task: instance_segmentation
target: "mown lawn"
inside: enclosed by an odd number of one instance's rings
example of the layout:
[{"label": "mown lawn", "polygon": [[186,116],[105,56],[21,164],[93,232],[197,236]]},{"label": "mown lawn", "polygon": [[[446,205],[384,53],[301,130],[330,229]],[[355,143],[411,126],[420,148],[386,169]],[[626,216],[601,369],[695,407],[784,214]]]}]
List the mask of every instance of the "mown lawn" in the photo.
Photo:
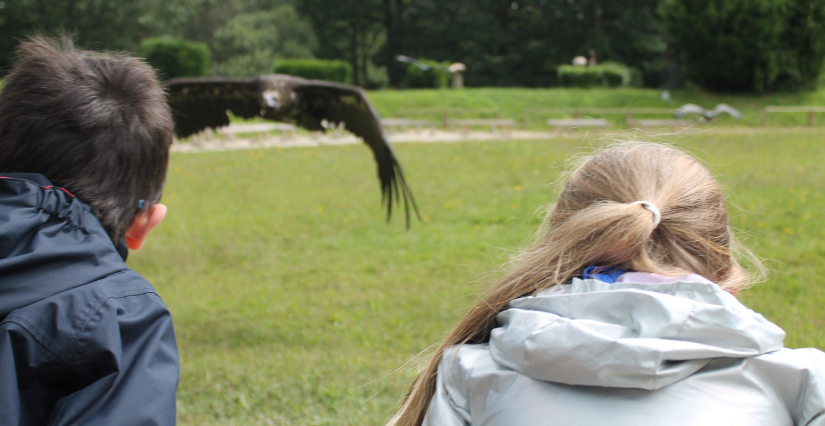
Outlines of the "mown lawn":
[{"label": "mown lawn", "polygon": [[[543,113],[531,114],[543,108],[656,108],[675,109],[687,103],[694,103],[710,110],[720,103],[726,103],[740,110],[743,116],[742,122],[722,114],[715,125],[730,126],[764,126],[764,106],[825,105],[825,90],[758,95],[754,94],[717,94],[692,90],[672,90],[670,101],[661,99],[661,91],[656,89],[628,88],[605,88],[583,89],[557,88],[469,88],[460,90],[443,89],[405,90],[383,90],[370,92],[369,96],[379,114],[383,117],[421,118],[439,121],[441,117],[438,111],[430,112],[426,110],[459,109],[488,109],[500,111],[501,117],[515,119],[521,124],[527,111],[529,127],[533,129],[549,129],[544,123],[546,118],[563,116]],[[798,126],[807,124],[807,113],[772,113],[769,118],[772,126]],[[609,119],[614,127],[625,128],[624,115],[590,113],[585,115]],[[635,114],[633,118],[669,118],[660,114]],[[825,125],[825,113],[816,113],[815,118],[821,125]]]},{"label": "mown lawn", "polygon": [[[554,187],[546,185],[558,178],[566,158],[602,141],[567,138],[548,141],[512,141],[448,144],[400,144],[395,147],[418,199],[424,221],[405,231],[400,215],[385,225],[371,155],[363,145],[279,149],[173,155],[165,198],[171,213],[143,250],[133,253],[128,263],[154,283],[174,314],[183,365],[179,397],[179,420],[182,425],[380,425],[390,417],[415,372],[409,360],[439,339],[513,251],[525,245],[541,220],[540,206],[553,200]],[[758,132],[713,132],[669,137],[668,141],[695,153],[710,165],[727,187],[734,226],[770,267],[770,279],[741,295],[745,302],[788,331],[787,345],[825,347],[825,293],[822,283],[825,272],[823,165],[825,150],[821,134],[804,129],[770,129]]]},{"label": "mown lawn", "polygon": [[[573,114],[551,113],[541,110],[555,108],[609,108],[613,109],[656,108],[674,110],[687,103],[693,103],[710,110],[720,103],[727,103],[740,111],[743,116],[742,120],[737,120],[725,114],[720,115],[711,127],[765,127],[764,107],[769,106],[825,106],[825,88],[816,90],[790,93],[754,94],[718,94],[692,90],[674,90],[669,101],[662,100],[660,90],[641,88],[604,88],[582,89],[560,88],[466,88],[461,90],[443,89],[396,90],[388,89],[368,92],[368,97],[381,118],[404,118],[429,120],[441,126],[444,110],[452,110],[451,118],[494,118],[497,111],[501,118],[515,119],[519,128],[525,128],[523,120],[527,119],[526,129],[548,131],[553,130],[545,124],[546,118],[573,118]],[[808,113],[770,113],[769,122],[771,127],[807,126]],[[580,117],[607,118],[614,129],[624,129],[626,125],[625,114],[584,113]],[[672,119],[668,114],[652,113],[634,113],[634,119]],[[815,113],[815,125],[825,127],[825,113]],[[233,121],[246,121],[233,116]],[[694,115],[688,118],[700,118]]]}]

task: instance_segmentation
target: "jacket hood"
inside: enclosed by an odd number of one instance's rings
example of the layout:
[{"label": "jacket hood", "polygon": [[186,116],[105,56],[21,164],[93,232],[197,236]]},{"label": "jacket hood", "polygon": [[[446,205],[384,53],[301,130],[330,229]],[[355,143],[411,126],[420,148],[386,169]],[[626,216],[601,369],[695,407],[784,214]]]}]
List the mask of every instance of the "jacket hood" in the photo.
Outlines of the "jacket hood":
[{"label": "jacket hood", "polygon": [[122,258],[89,206],[76,198],[66,190],[54,186],[40,174],[9,173],[0,175],[0,320],[4,319],[10,312],[62,292],[102,278],[127,268]]},{"label": "jacket hood", "polygon": [[687,276],[677,282],[657,282],[656,274],[630,273],[620,282],[608,283],[593,279],[574,279],[572,283],[511,302],[509,309],[498,315],[499,327],[492,331],[490,345],[492,357],[499,364],[537,380],[567,384],[654,390],[662,388],[688,377],[702,368],[713,358],[746,358],[783,348],[784,331],[740,303],[732,296],[713,283],[696,275]]}]

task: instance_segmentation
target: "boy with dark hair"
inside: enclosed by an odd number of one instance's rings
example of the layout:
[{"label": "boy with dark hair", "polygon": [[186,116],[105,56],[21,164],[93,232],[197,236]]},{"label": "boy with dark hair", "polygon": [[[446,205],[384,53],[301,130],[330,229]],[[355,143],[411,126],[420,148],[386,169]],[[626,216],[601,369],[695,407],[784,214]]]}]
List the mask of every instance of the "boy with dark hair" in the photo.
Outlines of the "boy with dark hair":
[{"label": "boy with dark hair", "polygon": [[135,58],[74,50],[70,41],[33,38],[20,44],[18,65],[6,79],[0,98],[0,425],[171,425],[175,423],[175,395],[179,373],[178,354],[169,311],[149,283],[124,264],[128,249],[140,249],[150,231],[165,218],[166,207],[158,203],[163,188],[174,127],[163,89],[151,68]]}]

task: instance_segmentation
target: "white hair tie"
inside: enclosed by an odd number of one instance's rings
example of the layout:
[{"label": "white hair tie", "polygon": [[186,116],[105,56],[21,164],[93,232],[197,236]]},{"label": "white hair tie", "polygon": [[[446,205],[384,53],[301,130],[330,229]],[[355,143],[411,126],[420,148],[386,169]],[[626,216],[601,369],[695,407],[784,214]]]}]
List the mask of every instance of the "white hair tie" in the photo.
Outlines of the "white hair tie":
[{"label": "white hair tie", "polygon": [[654,226],[658,226],[661,220],[661,214],[659,210],[653,203],[646,201],[635,201],[630,204],[638,204],[642,205],[645,209],[649,211],[653,214],[653,218]]}]

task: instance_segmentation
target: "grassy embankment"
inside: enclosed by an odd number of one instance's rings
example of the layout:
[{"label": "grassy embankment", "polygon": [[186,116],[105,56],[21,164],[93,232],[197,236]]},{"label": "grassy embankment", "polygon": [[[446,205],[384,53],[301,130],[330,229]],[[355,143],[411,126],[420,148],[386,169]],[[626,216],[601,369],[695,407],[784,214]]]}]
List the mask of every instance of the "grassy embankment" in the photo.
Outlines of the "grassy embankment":
[{"label": "grassy embankment", "polygon": [[[571,113],[551,113],[541,109],[566,108],[609,108],[613,109],[658,108],[673,110],[687,103],[694,103],[710,110],[720,103],[726,103],[741,111],[743,118],[740,122],[724,113],[711,125],[702,124],[698,127],[727,127],[732,126],[761,127],[765,126],[764,106],[825,106],[825,88],[814,91],[760,95],[715,94],[698,91],[677,90],[672,92],[670,101],[661,100],[661,91],[654,89],[626,88],[608,89],[524,88],[468,88],[460,90],[440,89],[370,91],[368,95],[381,118],[400,118],[425,119],[441,125],[444,110],[452,109],[451,118],[494,118],[497,110],[501,118],[514,119],[520,128],[524,128],[525,117],[530,130],[547,131],[552,129],[544,123],[547,118],[574,118]],[[804,113],[771,113],[768,124],[772,127],[807,126],[808,114]],[[623,129],[627,127],[624,113],[583,113],[581,117],[607,118],[614,129]],[[669,114],[653,113],[634,113],[634,119],[665,119],[672,118]],[[815,113],[815,122],[825,127],[825,113]]]},{"label": "grassy embankment", "polygon": [[[517,88],[472,88],[461,90],[382,90],[368,93],[381,117],[403,116],[410,118],[420,117],[435,120],[439,119],[438,113],[428,113],[425,109],[474,108],[500,110],[502,118],[511,118],[522,124],[527,111],[529,127],[536,130],[547,129],[544,120],[551,117],[564,118],[564,115],[541,113],[536,114],[530,113],[542,108],[658,108],[675,109],[686,103],[695,103],[709,110],[720,103],[726,103],[740,110],[744,116],[741,122],[724,115],[716,123],[725,126],[731,125],[764,126],[764,107],[770,105],[792,106],[805,105],[825,105],[825,90],[794,93],[759,95],[723,95],[694,91],[679,90],[671,92],[671,101],[661,100],[661,91],[654,89],[622,88],[616,89],[569,89],[559,88],[539,89]],[[771,113],[769,123],[775,126],[806,125],[807,113]],[[600,118],[607,118],[618,128],[625,128],[625,117],[621,115],[592,113],[584,115]],[[669,118],[660,114],[634,114],[634,118]],[[825,113],[817,113],[815,118],[825,126]]]},{"label": "grassy embankment", "polygon": [[[151,236],[147,246],[130,257],[129,264],[154,283],[174,313],[183,366],[178,412],[183,425],[249,425],[254,424],[379,425],[388,418],[411,380],[413,369],[400,367],[440,338],[513,251],[524,245],[541,220],[536,208],[551,200],[554,189],[544,184],[556,180],[568,155],[580,151],[581,139],[565,138],[552,141],[514,141],[455,144],[401,144],[396,147],[426,220],[406,231],[397,215],[389,225],[384,224],[370,153],[361,145],[186,154],[173,155],[165,200],[171,210],[166,222]],[[825,196],[822,192],[825,151],[820,134],[804,129],[789,131],[768,129],[760,135],[709,133],[670,140],[707,160],[729,190],[732,221],[743,237],[764,259],[771,270],[770,279],[741,295],[745,302],[788,331],[787,345],[825,347],[825,291],[822,286]]]}]

